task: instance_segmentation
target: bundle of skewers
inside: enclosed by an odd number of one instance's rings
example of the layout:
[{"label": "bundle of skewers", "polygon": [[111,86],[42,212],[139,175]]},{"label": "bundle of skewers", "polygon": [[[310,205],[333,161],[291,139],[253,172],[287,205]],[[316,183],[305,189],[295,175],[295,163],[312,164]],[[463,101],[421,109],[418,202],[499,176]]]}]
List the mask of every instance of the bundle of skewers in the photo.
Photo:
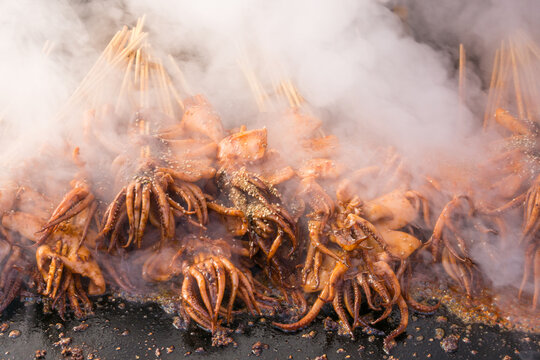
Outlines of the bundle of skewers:
[{"label": "bundle of skewers", "polygon": [[[406,160],[393,149],[385,149],[374,164],[356,169],[338,160],[339,139],[326,133],[321,120],[314,116],[309,106],[289,79],[278,81],[272,89],[266,91],[248,65],[242,64],[259,108],[291,132],[295,146],[287,156],[268,146],[268,129],[226,128],[206,97],[194,94],[172,57],[168,67],[153,53],[140,19],[135,28],[119,30],[57,117],[61,121],[80,121],[82,132],[75,145],[72,140],[59,147],[51,147],[13,172],[18,176],[3,185],[0,194],[0,313],[22,294],[36,296],[63,317],[71,311],[78,319],[91,315],[91,297],[113,290],[133,295],[149,289],[171,296],[184,319],[216,334],[227,332],[238,313],[275,316],[274,326],[287,331],[300,330],[314,321],[325,304],[331,304],[345,333],[352,337],[360,330],[371,330],[397,310],[400,316],[400,324],[383,339],[386,349],[407,329],[409,310],[432,314],[440,305],[417,300],[410,291],[417,263],[430,253],[432,263],[440,263],[451,281],[473,298],[481,283],[482,273],[469,252],[474,243],[491,250],[496,242],[509,240],[507,219],[520,217],[524,225],[515,245],[524,248],[526,260],[519,295],[536,309],[540,287],[540,181],[538,175],[535,86],[521,71],[533,71],[530,67],[538,63],[540,53],[534,43],[505,43],[497,53],[485,119],[485,129],[495,128],[503,134],[489,150],[489,157],[474,176],[464,176],[459,188],[434,173],[414,188]],[[73,174],[70,180],[47,179],[42,171],[44,163],[55,162]],[[504,93],[513,78],[515,102]],[[473,194],[479,183],[486,191]]]}]

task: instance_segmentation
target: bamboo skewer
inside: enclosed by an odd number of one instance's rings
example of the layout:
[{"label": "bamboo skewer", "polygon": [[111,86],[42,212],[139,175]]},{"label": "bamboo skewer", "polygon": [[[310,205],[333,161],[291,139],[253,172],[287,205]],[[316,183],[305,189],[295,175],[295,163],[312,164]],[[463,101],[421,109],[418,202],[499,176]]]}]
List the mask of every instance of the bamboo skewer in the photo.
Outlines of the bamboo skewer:
[{"label": "bamboo skewer", "polygon": [[118,97],[115,108],[115,110],[118,114],[120,106],[120,103],[123,98],[124,93],[127,87],[127,85],[129,81],[131,70],[134,60],[135,57],[132,54],[129,59],[125,74],[122,83]]},{"label": "bamboo skewer", "polygon": [[533,70],[530,65],[531,65],[528,55],[524,50],[524,46],[519,46],[514,48],[515,52],[516,61],[520,64],[521,71],[520,75],[521,79],[520,80],[521,84],[524,109],[524,113],[529,120],[533,120],[534,116],[534,99],[532,96],[534,83],[531,82],[531,76],[526,76],[533,73]]},{"label": "bamboo skewer", "polygon": [[[184,104],[178,90],[174,85],[171,77],[164,67],[162,61],[151,54],[151,48],[147,41],[147,33],[143,31],[145,17],[140,17],[133,28],[124,27],[113,36],[89,71],[83,78],[64,106],[57,115],[58,119],[64,119],[81,105],[86,109],[90,108],[99,113],[109,108],[105,106],[110,102],[109,95],[114,92],[116,98],[112,108],[115,114],[120,115],[130,107],[140,110],[152,107],[171,117],[177,113],[176,104],[183,110]],[[168,56],[173,66],[176,79],[180,81],[183,90],[189,95],[193,94],[192,88],[188,83],[182,71],[170,55]],[[145,124],[138,132],[149,134],[151,125],[149,119],[139,119]],[[111,88],[107,91],[103,91],[103,82],[108,82]],[[43,51],[50,51],[51,43],[46,41]],[[143,149],[142,155],[149,154],[150,149]]]},{"label": "bamboo skewer", "polygon": [[495,90],[495,97],[491,114],[494,114],[495,110],[500,107],[500,103],[502,99],[503,93],[504,88],[506,83],[507,72],[509,71],[510,66],[509,61],[504,42],[502,42],[500,52],[501,50],[501,58],[497,82]]},{"label": "bamboo skewer", "polygon": [[158,61],[158,67],[160,87],[163,93],[163,98],[165,101],[166,112],[169,116],[173,116],[174,112],[172,106],[171,100],[169,92],[168,80],[166,75],[163,66],[161,59],[159,60]]},{"label": "bamboo skewer", "polygon": [[466,73],[466,56],[464,46],[460,42],[459,49],[459,64],[458,87],[458,97],[459,101],[458,108],[458,119],[462,124],[464,120],[465,102],[465,89],[466,83],[465,85]]},{"label": "bamboo skewer", "polygon": [[139,49],[141,48],[137,49],[135,57],[135,62],[134,79],[134,83],[136,86],[139,80],[140,69],[141,63],[140,65],[141,59],[141,53],[140,55],[141,49]]},{"label": "bamboo skewer", "polygon": [[512,65],[513,79],[514,86],[519,118],[521,120],[525,120],[525,114],[522,96],[518,70],[517,68],[516,59],[514,48],[512,41],[508,41],[510,42],[509,48],[511,61]]},{"label": "bamboo skewer", "polygon": [[195,94],[194,93],[188,83],[183,73],[178,65],[172,56],[173,55],[168,55],[169,59],[178,76],[181,85],[183,89],[187,94],[188,96],[192,96]]},{"label": "bamboo skewer", "polygon": [[487,103],[484,115],[483,128],[486,129],[488,123],[488,119],[493,115],[492,113],[494,97],[495,90],[494,89],[498,76],[498,65],[500,60],[501,54],[500,50],[498,48],[495,53],[493,64],[492,76],[491,77],[488,95]]},{"label": "bamboo skewer", "polygon": [[[101,86],[102,82],[109,74],[121,61],[126,59],[128,54],[132,52],[146,37],[145,33],[140,34],[133,42],[126,44],[125,48],[119,52],[117,47],[119,43],[123,43],[124,39],[128,36],[127,30],[125,27],[122,31],[118,32],[113,38],[100,57],[69,99],[64,107],[57,116],[60,120],[68,110],[84,98],[89,96],[92,93],[96,94],[96,88]],[[106,60],[109,54],[115,54],[112,50],[116,50],[116,54],[108,64]]]},{"label": "bamboo skewer", "polygon": [[465,96],[465,65],[466,59],[465,50],[463,44],[460,44],[459,47],[459,97],[460,101],[463,105],[464,102]]},{"label": "bamboo skewer", "polygon": [[259,112],[266,112],[267,109],[264,91],[250,65],[247,55],[245,55],[238,60],[241,69],[248,82],[250,88],[254,96]]},{"label": "bamboo skewer", "polygon": [[540,49],[528,35],[521,31],[514,36],[502,42],[495,55],[486,108],[484,116],[484,128],[486,128],[490,118],[495,114],[496,109],[503,108],[509,111],[515,111],[520,121],[528,120],[536,122],[540,121],[540,108],[538,107],[539,91],[536,80],[540,74]]}]

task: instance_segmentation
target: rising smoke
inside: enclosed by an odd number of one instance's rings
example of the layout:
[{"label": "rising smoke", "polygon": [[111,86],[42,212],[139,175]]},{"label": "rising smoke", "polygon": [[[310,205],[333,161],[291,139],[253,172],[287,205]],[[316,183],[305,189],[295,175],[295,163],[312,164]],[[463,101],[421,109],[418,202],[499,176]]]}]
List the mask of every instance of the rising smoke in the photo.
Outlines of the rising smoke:
[{"label": "rising smoke", "polygon": [[[355,168],[380,146],[393,146],[410,161],[414,173],[419,177],[437,170],[439,162],[462,163],[481,156],[478,144],[469,140],[479,130],[493,50],[511,26],[523,25],[531,31],[538,6],[534,0],[517,2],[493,1],[465,2],[385,1],[250,1],[244,0],[224,1],[40,1],[2,2],[0,11],[0,140],[3,146],[0,161],[7,174],[9,166],[38,154],[43,144],[62,142],[61,134],[76,138],[81,119],[76,116],[58,122],[54,116],[89,68],[112,35],[124,24],[133,25],[137,17],[145,14],[151,44],[160,56],[173,55],[195,91],[205,94],[220,113],[227,128],[242,124],[255,127],[259,118],[253,97],[238,62],[246,53],[262,84],[269,85],[274,79],[270,74],[278,73],[291,78],[312,108],[324,114],[325,128],[342,140],[343,157]],[[466,106],[460,104],[457,88],[456,63],[459,42],[464,43],[473,61],[469,66]],[[392,9],[398,5],[408,8],[408,15],[401,18]],[[266,124],[274,134],[287,134],[287,130]]]}]

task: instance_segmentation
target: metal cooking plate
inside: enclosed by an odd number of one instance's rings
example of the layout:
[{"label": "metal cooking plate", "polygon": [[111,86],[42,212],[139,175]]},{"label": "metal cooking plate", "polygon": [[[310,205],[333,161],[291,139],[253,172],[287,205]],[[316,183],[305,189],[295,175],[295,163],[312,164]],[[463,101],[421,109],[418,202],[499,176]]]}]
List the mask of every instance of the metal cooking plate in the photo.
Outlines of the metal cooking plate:
[{"label": "metal cooking plate", "polygon": [[[193,326],[190,331],[178,330],[173,326],[173,316],[167,314],[154,304],[141,305],[105,297],[95,301],[95,315],[83,322],[70,319],[64,322],[55,314],[43,314],[41,304],[24,305],[20,303],[12,304],[0,319],[0,324],[8,323],[9,328],[0,334],[0,359],[34,359],[38,350],[46,350],[45,359],[76,358],[82,352],[82,359],[243,359],[247,358],[274,359],[314,359],[325,354],[328,359],[526,359],[540,359],[540,335],[532,335],[516,332],[509,332],[483,325],[465,325],[442,309],[437,314],[428,316],[412,314],[406,333],[398,338],[398,345],[391,351],[391,358],[382,351],[382,337],[357,332],[358,339],[354,340],[338,335],[336,331],[329,332],[323,329],[323,319],[332,313],[322,311],[317,321],[305,330],[292,334],[286,334],[271,327],[268,320],[239,318],[233,329],[243,326],[243,333],[232,333],[235,344],[220,348],[211,346],[211,335]],[[457,335],[457,351],[447,354],[441,346],[440,336],[446,337]],[[257,342],[261,342],[259,356],[255,355],[253,347]],[[449,346],[455,338],[446,338]],[[80,324],[89,324],[86,328]],[[391,321],[398,321],[394,316]]]}]

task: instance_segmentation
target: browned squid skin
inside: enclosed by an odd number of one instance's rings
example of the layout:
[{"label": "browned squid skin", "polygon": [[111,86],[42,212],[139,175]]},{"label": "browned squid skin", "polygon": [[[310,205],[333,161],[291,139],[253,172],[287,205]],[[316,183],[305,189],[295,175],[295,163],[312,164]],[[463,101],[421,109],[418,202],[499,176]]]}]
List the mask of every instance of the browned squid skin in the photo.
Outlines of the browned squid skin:
[{"label": "browned squid skin", "polygon": [[313,177],[309,177],[302,179],[295,197],[303,203],[307,203],[309,212],[307,216],[309,220],[307,226],[308,227],[309,241],[308,250],[305,263],[302,272],[302,281],[305,284],[308,275],[313,272],[316,281],[318,281],[319,271],[321,260],[324,255],[329,256],[337,261],[343,262],[344,260],[334,251],[329,249],[325,242],[325,237],[323,233],[328,221],[333,214],[335,209],[335,205],[332,199],[321,186],[317,183]]},{"label": "browned squid skin", "polygon": [[[399,282],[395,274],[388,264],[380,261],[374,263],[375,273],[369,274],[364,272],[351,279],[344,279],[349,268],[337,261],[325,285],[309,311],[303,318],[292,324],[273,323],[273,325],[285,331],[296,331],[307,327],[316,317],[325,303],[331,302],[335,311],[342,323],[346,332],[353,338],[355,327],[369,328],[389,316],[394,306],[398,307],[401,316],[400,325],[384,338],[385,350],[388,351],[394,345],[392,340],[405,331],[408,323],[408,309],[407,304],[401,293]],[[369,324],[363,320],[359,313],[362,300],[362,290],[372,310],[382,310],[379,306],[374,306],[376,299],[384,310],[381,316]],[[347,313],[353,318],[352,327],[349,322]]]},{"label": "browned squid skin", "polygon": [[186,100],[185,103],[186,108],[182,118],[181,125],[187,131],[200,134],[206,136],[214,142],[217,143],[224,137],[224,131],[221,119],[216,111],[212,107],[209,101],[204,96],[199,94],[192,97]]},{"label": "browned squid skin", "polygon": [[[290,255],[294,253],[298,245],[295,232],[295,222],[283,205],[281,195],[273,184],[289,179],[294,175],[286,165],[279,161],[279,155],[274,151],[267,151],[267,128],[248,130],[243,126],[237,131],[219,141],[217,158],[221,168],[216,175],[217,184],[220,191],[226,195],[228,201],[234,208],[243,212],[250,236],[253,251],[261,250],[268,261],[276,268],[280,269],[279,259],[274,258],[284,242],[289,242],[291,246]],[[282,167],[286,170],[276,178],[266,176],[262,170],[274,166]]]},{"label": "browned squid skin", "polygon": [[72,183],[72,190],[66,194],[54,211],[46,223],[45,223],[40,231],[41,235],[37,242],[38,245],[45,243],[54,231],[54,230],[57,225],[74,217],[86,209],[92,209],[91,214],[87,217],[91,219],[96,209],[95,201],[95,197],[92,193],[89,185],[83,180],[74,180]]},{"label": "browned squid skin", "polygon": [[519,288],[518,297],[521,299],[531,276],[531,271],[532,273],[533,291],[531,304],[531,308],[533,311],[537,309],[538,302],[540,295],[540,245],[536,239],[528,245],[525,251],[525,258],[523,274],[522,280]]},{"label": "browned squid skin", "polygon": [[245,229],[248,233],[253,254],[261,251],[266,261],[270,263],[272,271],[278,272],[278,282],[283,283],[285,275],[281,273],[284,268],[281,262],[281,257],[275,256],[285,242],[290,243],[289,255],[293,254],[297,248],[296,231],[295,223],[281,202],[281,197],[277,190],[256,175],[243,168],[236,170],[224,167],[217,173],[217,183],[220,190],[224,192],[233,208],[228,208],[222,205],[213,206],[215,210],[223,215],[234,216],[240,218],[240,228],[236,228],[235,232],[239,234]]},{"label": "browned squid skin", "polygon": [[14,182],[7,182],[0,185],[0,215],[1,217],[4,213],[13,209],[19,190],[19,186]]},{"label": "browned squid skin", "polygon": [[142,276],[145,281],[150,282],[166,282],[182,274],[183,270],[182,265],[183,255],[186,249],[182,246],[167,246],[156,251],[149,255],[143,264],[142,271]]},{"label": "browned squid skin", "polygon": [[[221,323],[224,317],[227,323],[231,323],[234,305],[240,300],[252,315],[262,314],[262,309],[271,309],[278,303],[273,299],[269,298],[258,292],[249,271],[241,270],[225,257],[205,254],[199,254],[198,259],[195,263],[186,267],[184,271],[184,278],[181,291],[184,309],[195,322],[208,331],[214,332],[221,329]],[[229,296],[228,300],[224,299],[227,286],[231,286],[228,291]],[[270,306],[264,303],[269,300],[273,302]],[[226,300],[227,306],[222,306]]]},{"label": "browned squid skin", "polygon": [[533,182],[529,189],[525,194],[523,216],[523,230],[522,241],[525,246],[525,260],[523,268],[523,274],[521,283],[519,288],[518,297],[521,299],[526,288],[532,273],[532,295],[531,309],[536,310],[540,296],[540,244],[538,240],[538,234],[540,230],[540,174]]},{"label": "browned squid skin", "polygon": [[464,204],[468,205],[468,215],[473,216],[475,209],[472,200],[467,196],[454,196],[452,200],[446,204],[435,224],[433,233],[427,244],[431,249],[433,260],[435,262],[440,261],[446,273],[464,289],[468,296],[472,296],[474,290],[474,282],[475,274],[478,275],[476,267],[468,253],[467,244],[459,232],[453,218],[456,216],[464,216]]},{"label": "browned squid skin", "polygon": [[25,265],[28,265],[25,259],[21,248],[17,246],[10,246],[7,250],[7,255],[3,264],[0,262],[1,267],[0,278],[0,314],[18,297],[24,285],[24,275],[21,271]]},{"label": "browned squid skin", "polygon": [[[152,221],[152,207],[157,210],[159,226],[161,233],[160,246],[164,246],[175,237],[176,220],[184,221],[202,230],[208,221],[208,212],[205,194],[195,182],[208,177],[212,177],[215,172],[212,167],[208,174],[197,164],[185,164],[193,160],[186,160],[182,162],[186,167],[185,171],[178,168],[168,168],[162,167],[160,162],[149,159],[143,159],[133,179],[117,193],[115,198],[109,205],[104,215],[101,233],[103,237],[109,236],[109,252],[118,247],[128,248],[134,245],[140,249],[148,221]],[[126,222],[128,227],[127,240],[123,245],[117,242],[124,237],[122,230]],[[207,161],[204,159],[192,161]]]},{"label": "browned squid skin", "polygon": [[[36,260],[42,279],[45,283],[45,287],[40,293],[51,299],[53,307],[64,320],[68,301],[76,318],[84,318],[92,313],[92,304],[87,295],[99,295],[105,292],[105,281],[98,265],[92,258],[90,251],[84,245],[79,247],[79,240],[75,237],[64,236],[52,247],[45,245],[39,246],[36,252]],[[90,282],[86,290],[81,283],[82,277],[88,278]]]},{"label": "browned squid skin", "polygon": [[348,267],[340,262],[337,262],[329,277],[328,281],[307,314],[301,319],[294,323],[288,324],[273,322],[273,325],[284,331],[296,331],[304,328],[310,324],[316,317],[325,303],[333,301],[336,293],[336,288],[341,284],[344,275],[347,271]]},{"label": "browned squid skin", "polygon": [[[87,292],[91,295],[99,295],[105,292],[106,285],[99,266],[95,261],[91,252],[85,246],[80,244],[82,230],[79,227],[64,223],[55,225],[54,230],[47,240],[46,244],[38,246],[35,252],[35,262],[39,271],[37,282],[44,285],[36,291],[50,299],[52,308],[56,310],[63,319],[65,316],[68,303],[77,318],[82,318],[91,313],[91,303],[87,296]],[[14,211],[4,215],[2,222],[3,226],[13,232],[18,233],[21,238],[37,243],[40,239],[37,233],[42,228],[44,220],[34,215],[18,211]],[[87,289],[83,288],[80,277],[87,277],[90,281]],[[19,284],[20,289],[20,280],[15,285]]]},{"label": "browned squid skin", "polygon": [[412,278],[412,268],[410,259],[402,259],[399,267],[396,272],[396,276],[400,282],[402,295],[406,301],[408,306],[413,310],[418,313],[425,314],[432,314],[439,309],[441,303],[439,300],[435,305],[430,305],[425,303],[421,303],[414,299],[409,290],[411,286]]},{"label": "browned squid skin", "polygon": [[[45,282],[50,282],[51,274],[55,266],[66,266],[73,274],[78,274],[91,280],[88,289],[89,295],[100,295],[104,293],[106,289],[106,285],[100,268],[98,264],[93,258],[92,253],[84,246],[77,247],[76,239],[64,236],[58,242],[54,250],[48,245],[39,246],[36,252],[36,256],[38,267],[43,274],[48,273],[44,278]],[[49,272],[45,270],[50,259]],[[59,277],[61,275],[52,275]]]}]

